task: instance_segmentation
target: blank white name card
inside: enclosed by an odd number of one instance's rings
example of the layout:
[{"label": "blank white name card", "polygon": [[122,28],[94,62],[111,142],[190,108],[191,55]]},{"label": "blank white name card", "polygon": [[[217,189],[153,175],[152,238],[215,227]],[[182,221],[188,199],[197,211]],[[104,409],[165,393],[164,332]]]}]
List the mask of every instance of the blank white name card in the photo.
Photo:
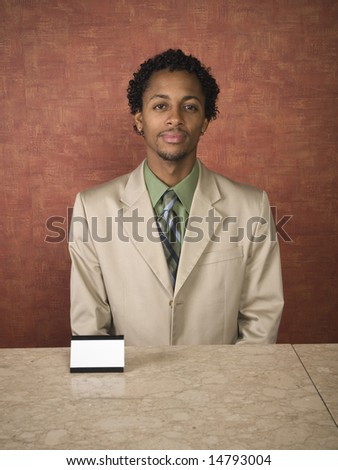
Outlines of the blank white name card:
[{"label": "blank white name card", "polygon": [[72,336],[70,352],[70,372],[123,372],[125,360],[124,351],[124,336],[120,335],[121,336]]}]

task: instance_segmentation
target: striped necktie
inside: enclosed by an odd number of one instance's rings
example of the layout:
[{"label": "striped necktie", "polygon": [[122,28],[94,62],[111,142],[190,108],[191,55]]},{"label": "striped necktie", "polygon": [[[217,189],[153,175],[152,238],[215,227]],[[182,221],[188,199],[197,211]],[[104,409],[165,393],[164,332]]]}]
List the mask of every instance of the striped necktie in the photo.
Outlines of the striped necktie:
[{"label": "striped necktie", "polygon": [[181,247],[181,235],[179,229],[179,223],[177,215],[174,210],[174,206],[178,199],[174,191],[175,190],[168,190],[162,195],[163,209],[162,215],[158,218],[157,223],[161,240],[168,265],[171,281],[173,289],[175,285],[180,253]]}]

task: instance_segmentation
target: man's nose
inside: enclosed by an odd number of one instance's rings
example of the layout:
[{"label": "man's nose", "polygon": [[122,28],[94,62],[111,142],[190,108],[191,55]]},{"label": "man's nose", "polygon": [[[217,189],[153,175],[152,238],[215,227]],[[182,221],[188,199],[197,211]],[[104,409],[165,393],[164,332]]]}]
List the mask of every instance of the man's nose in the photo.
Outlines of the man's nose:
[{"label": "man's nose", "polygon": [[170,108],[170,112],[168,116],[167,123],[168,125],[177,126],[183,124],[183,119],[182,112],[181,108],[177,106]]}]

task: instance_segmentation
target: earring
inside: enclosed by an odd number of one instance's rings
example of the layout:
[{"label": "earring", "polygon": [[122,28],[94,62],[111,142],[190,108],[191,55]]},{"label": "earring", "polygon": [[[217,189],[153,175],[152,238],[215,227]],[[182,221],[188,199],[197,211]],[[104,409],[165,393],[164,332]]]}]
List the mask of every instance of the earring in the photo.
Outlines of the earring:
[{"label": "earring", "polygon": [[144,133],[141,127],[139,127],[138,130],[139,135],[143,136],[144,134]]}]

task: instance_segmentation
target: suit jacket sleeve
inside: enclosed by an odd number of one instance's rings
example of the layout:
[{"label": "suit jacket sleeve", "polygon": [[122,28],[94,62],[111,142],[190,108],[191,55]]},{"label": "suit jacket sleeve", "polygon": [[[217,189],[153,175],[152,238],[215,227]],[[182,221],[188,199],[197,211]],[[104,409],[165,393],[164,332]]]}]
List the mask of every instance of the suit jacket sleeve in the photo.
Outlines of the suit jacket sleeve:
[{"label": "suit jacket sleeve", "polygon": [[72,261],[71,276],[71,327],[73,335],[105,335],[110,334],[111,328],[111,313],[102,276],[100,265],[93,241],[89,222],[87,219],[84,205],[81,194],[77,195],[74,206],[70,233],[69,248],[70,256]]},{"label": "suit jacket sleeve", "polygon": [[277,338],[278,330],[284,303],[279,247],[274,223],[267,195],[262,192],[261,215],[250,220],[247,236],[251,239],[249,252],[240,304],[238,323],[239,335],[237,343],[275,343]]}]

